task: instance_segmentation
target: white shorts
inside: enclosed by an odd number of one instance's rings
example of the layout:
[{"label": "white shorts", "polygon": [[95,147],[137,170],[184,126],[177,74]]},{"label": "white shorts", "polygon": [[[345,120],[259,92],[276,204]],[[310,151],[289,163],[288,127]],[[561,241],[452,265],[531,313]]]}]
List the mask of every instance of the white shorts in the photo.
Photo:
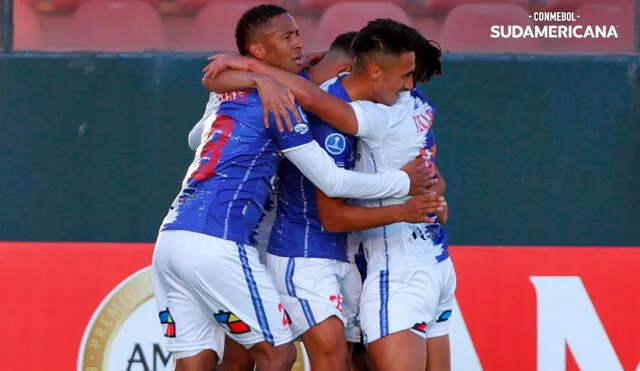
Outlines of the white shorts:
[{"label": "white shorts", "polygon": [[428,264],[419,267],[403,268],[396,268],[392,267],[388,270],[369,272],[365,281],[360,306],[360,323],[365,344],[370,343],[390,334],[405,330],[410,330],[426,339],[449,334],[450,328],[448,320],[452,310],[456,285],[456,276],[451,258],[436,264]]},{"label": "white shorts", "polygon": [[212,348],[222,360],[225,333],[234,340],[248,348],[258,343],[265,341],[277,346],[292,341],[286,313],[276,290],[265,268],[259,261],[257,251],[252,247],[194,232],[169,230],[159,232],[153,256],[154,288],[160,319],[167,342],[167,350],[173,352],[193,352]]},{"label": "white shorts", "polygon": [[332,316],[339,318],[345,326],[345,339],[350,342],[360,342],[360,330],[357,323],[358,307],[361,292],[362,284],[360,275],[355,264],[328,259],[316,258],[295,258],[283,257],[267,253],[267,268],[280,295],[286,309],[292,320],[291,328],[294,338],[297,338],[310,328]]}]

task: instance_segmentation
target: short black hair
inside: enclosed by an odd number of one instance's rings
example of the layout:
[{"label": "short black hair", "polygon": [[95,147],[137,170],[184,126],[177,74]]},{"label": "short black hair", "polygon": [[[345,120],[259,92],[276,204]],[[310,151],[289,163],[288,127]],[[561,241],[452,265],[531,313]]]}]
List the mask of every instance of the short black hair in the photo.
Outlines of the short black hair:
[{"label": "short black hair", "polygon": [[349,31],[351,32],[346,32],[339,35],[335,38],[330,47],[329,50],[334,50],[339,51],[348,55],[353,56],[353,52],[352,47],[353,41],[358,33],[355,31]]},{"label": "short black hair", "polygon": [[371,21],[363,28],[358,33],[353,41],[352,48],[356,57],[361,57],[371,53],[399,55],[404,53],[413,51],[412,32],[412,28],[399,22],[386,18],[388,19],[378,19]]},{"label": "short black hair", "polygon": [[427,39],[416,30],[414,30],[412,37],[414,45],[416,67],[414,71],[414,83],[422,82],[426,83],[434,76],[440,76],[442,73],[442,64],[440,58],[442,54],[441,48],[437,42]]},{"label": "short black hair", "polygon": [[266,23],[273,17],[283,14],[288,13],[286,9],[277,5],[271,4],[262,4],[249,9],[244,13],[236,24],[235,35],[236,43],[238,50],[241,55],[248,55],[247,43],[252,32],[258,27]]}]

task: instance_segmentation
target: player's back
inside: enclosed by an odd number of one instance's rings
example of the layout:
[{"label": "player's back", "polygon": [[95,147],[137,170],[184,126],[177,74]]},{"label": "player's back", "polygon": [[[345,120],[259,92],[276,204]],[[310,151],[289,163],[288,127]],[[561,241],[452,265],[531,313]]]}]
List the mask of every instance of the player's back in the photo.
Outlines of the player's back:
[{"label": "player's back", "polygon": [[[435,148],[432,127],[435,108],[419,90],[415,89],[410,92],[403,92],[396,103],[392,107],[392,122],[377,142],[363,140],[358,142],[358,159],[354,170],[371,173],[381,173],[399,169],[425,151],[428,158],[432,155]],[[440,262],[448,257],[446,235],[443,227],[437,223],[395,223],[390,225],[361,232],[364,246],[367,250],[369,269],[377,270],[384,269],[390,264],[408,266]],[[373,207],[405,203],[406,198],[388,198],[380,200],[357,200],[358,205]]]},{"label": "player's back", "polygon": [[223,94],[219,97],[221,102],[218,110],[216,119],[205,127],[204,143],[200,146],[182,184],[182,188],[165,219],[162,226],[163,231],[173,229],[194,231],[245,244],[253,244],[253,235],[265,210],[281,157],[278,155],[276,143],[264,127],[262,105],[256,91],[244,91]]},{"label": "player's back", "polygon": [[[346,233],[334,233],[325,231],[319,216],[315,192],[315,187],[290,161],[286,160],[282,163],[279,176],[277,216],[269,239],[268,252],[275,255],[291,257],[307,257],[332,259],[346,261]],[[355,162],[355,138],[337,131],[312,113],[307,113],[313,138],[322,146],[333,159],[337,165],[346,169],[352,169]],[[331,94],[347,101],[351,101],[340,79],[331,79],[320,87]]]}]

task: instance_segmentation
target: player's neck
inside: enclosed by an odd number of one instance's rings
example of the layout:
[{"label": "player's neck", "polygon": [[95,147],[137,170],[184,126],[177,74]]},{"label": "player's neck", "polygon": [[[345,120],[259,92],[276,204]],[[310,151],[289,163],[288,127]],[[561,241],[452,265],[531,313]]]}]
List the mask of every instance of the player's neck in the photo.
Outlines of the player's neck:
[{"label": "player's neck", "polygon": [[357,71],[354,71],[344,78],[342,82],[345,89],[349,95],[352,100],[372,100],[372,89],[370,80],[366,74],[367,73],[361,73]]},{"label": "player's neck", "polygon": [[310,80],[316,85],[320,85],[326,81],[336,77],[334,69],[334,65],[337,63],[335,59],[332,55],[328,53],[322,60],[315,65],[310,67],[307,71]]},{"label": "player's neck", "polygon": [[317,85],[320,85],[326,81],[334,77],[333,72],[330,65],[323,60],[317,64],[310,67],[307,71],[310,80]]}]

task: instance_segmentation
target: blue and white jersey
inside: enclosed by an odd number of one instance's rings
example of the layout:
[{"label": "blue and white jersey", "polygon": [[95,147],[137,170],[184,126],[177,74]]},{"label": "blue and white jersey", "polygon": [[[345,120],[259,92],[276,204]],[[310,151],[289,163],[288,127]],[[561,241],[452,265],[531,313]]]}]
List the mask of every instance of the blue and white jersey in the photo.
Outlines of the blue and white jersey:
[{"label": "blue and white jersey", "polygon": [[[347,233],[334,233],[325,231],[319,216],[315,192],[316,188],[290,161],[286,160],[281,164],[278,192],[278,200],[277,217],[270,236],[267,252],[278,256],[320,258],[347,261],[346,245]],[[347,169],[352,169],[355,162],[355,138],[340,132],[330,126],[312,113],[307,113],[313,137],[333,159],[338,166]],[[325,91],[348,102],[352,101],[342,84],[342,78],[328,80],[320,87]]]},{"label": "blue and white jersey", "polygon": [[[364,122],[371,122],[378,126],[371,126],[362,131],[366,134],[358,137],[358,160],[355,166],[356,171],[372,173],[382,173],[401,168],[420,154],[425,154],[430,161],[435,161],[436,150],[435,139],[432,128],[435,110],[434,106],[417,88],[409,92],[403,92],[397,101],[391,108],[391,122],[385,126],[383,122],[372,119],[384,113],[385,108],[378,105],[368,104],[362,106],[365,115],[372,118]],[[445,229],[438,223],[407,223],[401,222],[360,232],[367,260],[369,272],[385,270],[391,267],[407,267],[441,262],[449,257],[448,246]],[[369,207],[377,207],[405,203],[408,197],[397,198],[393,197],[377,200],[355,200],[356,204]]]},{"label": "blue and white jersey", "polygon": [[203,143],[199,146],[194,159],[183,181],[182,188],[171,207],[161,226],[161,230],[185,230],[207,234],[216,237],[248,245],[254,244],[254,235],[265,211],[282,156],[279,151],[295,148],[313,141],[305,116],[299,108],[303,122],[297,123],[293,132],[278,132],[274,121],[267,130],[263,122],[263,107],[256,91],[244,91],[221,94],[219,98],[220,103],[215,120],[207,124],[203,138]]}]

